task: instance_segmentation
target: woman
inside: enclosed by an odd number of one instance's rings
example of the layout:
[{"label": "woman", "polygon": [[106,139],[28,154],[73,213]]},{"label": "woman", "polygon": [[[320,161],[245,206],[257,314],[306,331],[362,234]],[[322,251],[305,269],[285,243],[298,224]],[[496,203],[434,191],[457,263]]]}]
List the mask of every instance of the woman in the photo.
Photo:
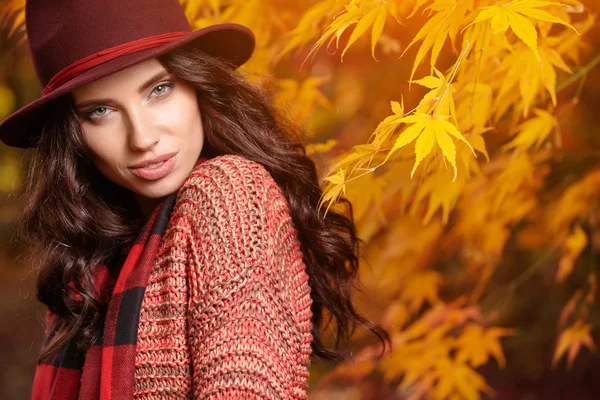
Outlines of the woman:
[{"label": "woman", "polygon": [[[359,241],[351,218],[331,211],[324,217],[316,207],[321,195],[314,164],[291,136],[300,132],[276,113],[267,95],[244,80],[235,70],[249,58],[255,45],[252,32],[237,24],[218,24],[192,32],[176,0],[63,0],[59,2],[27,1],[26,22],[30,50],[43,91],[41,98],[12,114],[0,124],[0,139],[14,147],[36,147],[24,197],[20,234],[34,246],[39,263],[38,298],[48,306],[47,326],[32,390],[33,399],[128,399],[133,398],[306,399],[309,358],[321,362],[344,360],[350,353],[337,348],[350,338],[354,324],[368,328],[382,340],[390,340],[382,328],[360,316],[352,307],[350,292],[358,266]],[[336,321],[336,350],[327,349],[320,340],[326,310]]]}]

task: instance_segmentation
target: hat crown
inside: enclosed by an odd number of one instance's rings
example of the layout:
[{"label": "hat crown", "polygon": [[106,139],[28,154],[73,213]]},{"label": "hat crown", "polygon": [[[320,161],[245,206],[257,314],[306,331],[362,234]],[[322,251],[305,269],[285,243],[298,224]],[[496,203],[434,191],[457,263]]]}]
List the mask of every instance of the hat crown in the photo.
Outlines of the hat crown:
[{"label": "hat crown", "polygon": [[46,86],[52,77],[64,68],[84,58],[110,48],[147,37],[174,32],[190,32],[191,28],[182,8],[176,0],[27,0],[25,12],[27,36],[32,59],[38,78],[42,86]]}]

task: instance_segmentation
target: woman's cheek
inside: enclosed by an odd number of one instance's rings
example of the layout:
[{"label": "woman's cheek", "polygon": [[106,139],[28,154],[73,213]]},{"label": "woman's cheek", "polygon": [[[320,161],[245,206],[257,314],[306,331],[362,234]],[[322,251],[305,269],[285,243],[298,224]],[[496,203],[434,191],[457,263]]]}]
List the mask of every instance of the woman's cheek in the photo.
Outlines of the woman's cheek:
[{"label": "woman's cheek", "polygon": [[178,98],[172,100],[159,105],[155,108],[151,114],[154,122],[154,128],[165,128],[169,131],[173,130],[179,127],[182,123],[185,106]]},{"label": "woman's cheek", "polygon": [[108,128],[102,130],[98,129],[85,135],[85,139],[87,147],[92,152],[95,163],[101,163],[111,167],[117,167],[120,159],[120,155],[123,154],[126,143],[116,133],[117,128],[109,129]]}]

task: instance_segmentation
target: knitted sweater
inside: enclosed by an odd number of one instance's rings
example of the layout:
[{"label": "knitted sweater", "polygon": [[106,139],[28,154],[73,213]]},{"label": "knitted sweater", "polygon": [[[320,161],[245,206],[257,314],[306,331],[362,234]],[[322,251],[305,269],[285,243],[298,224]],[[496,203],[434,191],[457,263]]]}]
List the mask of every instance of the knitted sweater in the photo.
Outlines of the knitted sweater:
[{"label": "knitted sweater", "polygon": [[311,335],[311,297],[303,256],[286,200],[280,188],[263,166],[240,156],[224,155],[196,165],[180,190],[157,256],[141,306],[136,353],[134,399],[184,398],[203,399],[306,399]]}]

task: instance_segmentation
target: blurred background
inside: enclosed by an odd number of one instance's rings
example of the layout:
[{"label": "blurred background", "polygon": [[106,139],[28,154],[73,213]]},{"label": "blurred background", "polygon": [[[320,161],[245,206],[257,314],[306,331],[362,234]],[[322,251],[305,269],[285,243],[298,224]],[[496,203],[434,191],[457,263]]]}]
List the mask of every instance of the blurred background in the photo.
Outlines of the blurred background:
[{"label": "blurred background", "polygon": [[[394,348],[377,361],[378,343],[371,334],[358,329],[352,343],[356,357],[334,368],[311,365],[310,390],[311,399],[590,399],[600,397],[600,359],[596,348],[600,338],[597,281],[600,242],[600,28],[596,20],[600,5],[596,0],[554,2],[483,0],[314,0],[299,2],[287,0],[179,0],[194,28],[225,20],[248,25],[257,34],[257,50],[251,61],[240,70],[248,79],[270,91],[287,114],[304,127],[308,137],[307,150],[318,166],[327,200],[342,195],[352,201],[359,235],[365,242],[365,259],[361,265],[355,303],[360,312],[382,324],[392,335]],[[28,249],[12,238],[31,152],[0,146],[0,399],[27,399],[42,338],[44,306],[35,299],[36,272],[27,264]],[[0,119],[38,97],[41,90],[29,56],[24,26],[24,0],[0,0]],[[425,128],[416,142],[402,143],[415,121],[401,118],[413,113],[445,115],[457,131],[436,132]],[[510,24],[518,17],[528,20],[537,35]],[[332,343],[334,333],[329,330],[324,339]]]}]

